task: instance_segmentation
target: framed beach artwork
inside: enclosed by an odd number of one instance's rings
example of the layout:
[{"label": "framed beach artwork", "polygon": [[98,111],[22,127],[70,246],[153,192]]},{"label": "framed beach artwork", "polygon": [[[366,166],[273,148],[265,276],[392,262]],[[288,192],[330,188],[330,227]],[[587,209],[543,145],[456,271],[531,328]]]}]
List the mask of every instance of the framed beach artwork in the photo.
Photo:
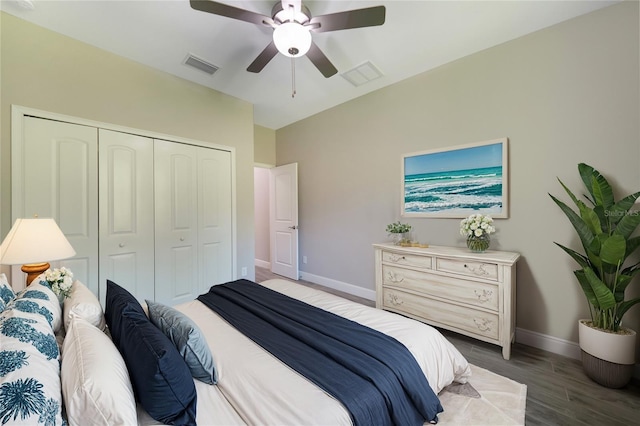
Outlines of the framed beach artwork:
[{"label": "framed beach artwork", "polygon": [[403,155],[402,162],[402,217],[463,218],[475,213],[489,214],[494,218],[508,218],[508,138],[494,140]]}]

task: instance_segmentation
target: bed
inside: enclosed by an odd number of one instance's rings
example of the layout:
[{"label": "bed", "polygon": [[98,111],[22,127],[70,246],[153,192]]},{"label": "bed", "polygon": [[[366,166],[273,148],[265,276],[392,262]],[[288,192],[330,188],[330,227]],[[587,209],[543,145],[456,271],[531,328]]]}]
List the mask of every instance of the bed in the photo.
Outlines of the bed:
[{"label": "bed", "polygon": [[[61,356],[45,359],[31,344],[29,364],[1,376],[0,403],[3,399],[1,389],[16,381],[16,377],[42,377],[44,367],[53,371],[43,386],[45,401],[58,401],[58,410],[55,403],[47,405],[49,412],[48,424],[60,424],[64,415],[71,424],[162,424],[154,408],[141,403],[141,392],[157,394],[157,389],[142,389],[136,383],[136,374],[148,368],[148,361],[140,365],[140,338],[133,338],[135,360],[127,360],[117,329],[122,325],[112,318],[111,338],[105,332],[103,312],[95,297],[82,283],[76,281],[70,298],[65,300],[63,308],[55,307],[57,299],[45,302],[42,297],[30,300],[40,308],[18,313],[32,321],[39,321],[43,331],[48,323],[61,348]],[[185,385],[196,388],[193,407],[196,424],[204,425],[351,425],[352,417],[343,404],[245,336],[198,299],[172,307],[191,321],[204,338],[204,343],[215,365],[215,373],[211,378],[215,384],[208,384],[185,373],[182,363],[172,360],[150,372],[154,378],[165,375],[163,368],[181,367],[171,373],[180,377],[175,386]],[[276,279],[260,283],[265,287],[379,331],[400,341],[413,356],[435,394],[454,381],[465,383],[471,374],[470,366],[461,354],[434,328],[414,320],[349,301],[343,298],[286,280]],[[11,296],[3,292],[0,279],[0,297],[6,296],[2,302],[5,309],[0,315],[0,334],[1,350],[14,350],[26,341],[3,335],[1,326],[15,313],[16,301],[23,300],[35,290],[55,298],[47,287],[35,282],[18,295]],[[30,424],[43,415],[36,413],[26,416],[14,410],[4,410],[0,415],[1,422]],[[131,301],[125,290],[121,299],[126,301],[117,312],[117,318],[126,317],[144,307],[144,315],[150,316],[149,307]],[[37,319],[43,308],[52,312],[53,321]],[[180,342],[165,328],[162,332],[180,350]],[[149,327],[147,317],[136,316],[136,326]],[[163,393],[164,387],[155,402],[165,406]],[[126,324],[126,336],[132,335],[131,324]],[[175,417],[170,422],[181,424],[181,417]],[[189,389],[176,393],[189,395]],[[152,330],[145,328],[140,336]],[[35,362],[39,355],[42,362]]]}]

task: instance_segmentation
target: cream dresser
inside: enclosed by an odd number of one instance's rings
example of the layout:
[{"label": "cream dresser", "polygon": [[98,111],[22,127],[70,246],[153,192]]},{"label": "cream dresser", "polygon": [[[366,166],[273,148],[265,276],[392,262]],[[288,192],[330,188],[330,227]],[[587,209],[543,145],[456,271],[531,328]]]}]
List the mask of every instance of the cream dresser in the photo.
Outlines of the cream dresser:
[{"label": "cream dresser", "polygon": [[516,262],[520,255],[513,252],[489,251],[480,254],[470,252],[467,248],[436,246],[425,248],[395,246],[391,244],[374,244],[375,254],[376,307],[402,314],[427,323],[501,346],[503,357],[508,360],[515,333]]}]

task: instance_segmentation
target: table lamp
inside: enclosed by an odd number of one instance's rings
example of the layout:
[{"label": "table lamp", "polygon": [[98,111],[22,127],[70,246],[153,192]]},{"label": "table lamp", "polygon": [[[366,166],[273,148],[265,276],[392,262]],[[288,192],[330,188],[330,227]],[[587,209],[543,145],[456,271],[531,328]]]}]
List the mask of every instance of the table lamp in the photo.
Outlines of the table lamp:
[{"label": "table lamp", "polygon": [[36,218],[32,219],[17,219],[2,243],[2,250],[0,254],[0,264],[12,265],[23,264],[21,270],[27,274],[26,284],[27,286],[39,275],[50,267],[49,261],[64,259],[74,256],[76,253],[56,223],[53,218]]}]

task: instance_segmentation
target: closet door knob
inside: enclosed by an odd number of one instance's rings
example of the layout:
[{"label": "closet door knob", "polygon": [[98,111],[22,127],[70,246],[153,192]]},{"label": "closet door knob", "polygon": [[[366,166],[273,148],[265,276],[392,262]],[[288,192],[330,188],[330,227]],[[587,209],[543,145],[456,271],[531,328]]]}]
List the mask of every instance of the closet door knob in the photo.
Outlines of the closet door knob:
[{"label": "closet door knob", "polygon": [[184,241],[184,237],[180,237],[180,241]]},{"label": "closet door knob", "polygon": [[123,243],[119,243],[119,247],[122,248],[126,245]]}]

